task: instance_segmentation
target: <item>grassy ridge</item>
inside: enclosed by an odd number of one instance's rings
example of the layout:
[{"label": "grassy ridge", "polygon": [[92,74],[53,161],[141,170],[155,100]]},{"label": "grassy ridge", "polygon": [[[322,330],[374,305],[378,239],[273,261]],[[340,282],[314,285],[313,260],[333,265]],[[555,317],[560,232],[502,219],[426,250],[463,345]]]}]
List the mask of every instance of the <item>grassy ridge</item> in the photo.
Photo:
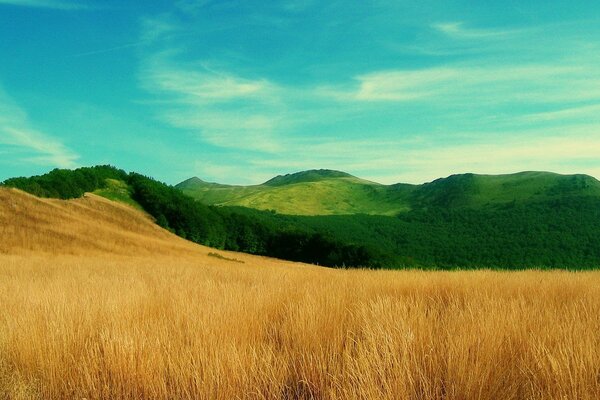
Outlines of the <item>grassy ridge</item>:
[{"label": "grassy ridge", "polygon": [[110,166],[99,166],[72,170],[54,170],[44,175],[27,178],[16,178],[5,181],[3,185],[18,188],[43,197],[67,199],[80,197],[86,192],[95,192],[108,198],[120,201],[140,207],[155,218],[157,225],[193,242],[216,248],[238,251],[318,264],[328,266],[358,266],[381,267],[380,260],[372,251],[358,243],[344,243],[329,235],[291,225],[283,227],[266,223],[265,219],[252,219],[240,213],[207,206],[195,201],[177,189],[137,173],[127,173]]},{"label": "grassy ridge", "polygon": [[[154,218],[159,225],[189,240],[212,247],[330,266],[362,266],[374,268],[398,268],[413,267],[438,269],[471,268],[557,268],[580,269],[600,268],[600,201],[598,180],[582,175],[565,176],[556,174],[531,172],[502,176],[456,175],[420,186],[410,185],[383,186],[359,180],[346,174],[327,171],[316,171],[279,177],[264,184],[274,189],[263,193],[263,197],[285,191],[288,195],[298,189],[302,194],[288,200],[293,205],[304,198],[308,208],[325,207],[319,202],[318,191],[305,192],[307,184],[328,188],[329,195],[333,183],[345,190],[369,191],[370,199],[381,199],[385,190],[389,199],[403,197],[410,208],[395,216],[359,214],[302,216],[281,214],[244,207],[209,206],[194,200],[177,189],[135,173],[127,174],[111,167],[95,167],[72,171],[55,170],[41,177],[9,179],[5,184],[55,197],[68,198],[89,190],[110,198],[139,205]],[[344,209],[344,203],[331,200],[328,206]],[[92,185],[82,178],[99,173],[91,178]],[[223,185],[209,184],[219,190]],[[240,190],[257,190],[252,187]]]},{"label": "grassy ridge", "polygon": [[125,181],[107,178],[105,182],[107,187],[94,190],[93,193],[97,195],[101,196],[110,200],[120,202],[131,206],[139,210],[143,210],[139,203],[132,199],[132,189]]},{"label": "grassy ridge", "polygon": [[314,170],[275,178],[261,185],[247,186],[232,186],[208,183],[194,177],[175,186],[180,190],[206,204],[248,207],[263,210],[274,210],[279,213],[298,215],[344,215],[349,214],[396,215],[405,212],[433,207],[468,207],[477,208],[512,203],[540,202],[573,194],[600,198],[600,182],[587,175],[562,175],[545,172],[524,172],[506,175],[479,175],[471,174],[455,175],[421,185],[398,184],[384,185],[360,179],[338,171]]},{"label": "grassy ridge", "polygon": [[285,214],[308,215],[334,215],[362,213],[366,214],[393,215],[409,209],[408,195],[411,191],[389,190],[386,186],[360,179],[338,171],[318,170],[276,177],[260,185],[246,186],[223,185],[205,182],[197,178],[192,178],[174,186],[192,197],[206,204],[216,205],[239,206],[265,210],[273,210]]}]

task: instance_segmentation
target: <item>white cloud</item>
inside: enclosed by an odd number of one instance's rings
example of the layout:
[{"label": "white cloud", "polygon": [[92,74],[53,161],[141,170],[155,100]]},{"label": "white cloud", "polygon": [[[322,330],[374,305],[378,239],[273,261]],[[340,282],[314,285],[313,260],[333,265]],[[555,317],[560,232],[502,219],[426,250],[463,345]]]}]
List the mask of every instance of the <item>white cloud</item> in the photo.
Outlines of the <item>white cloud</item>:
[{"label": "white cloud", "polygon": [[443,23],[437,23],[430,26],[436,30],[451,37],[459,39],[475,39],[498,38],[512,35],[522,33],[522,30],[508,30],[486,29],[481,29],[467,28],[463,22],[447,22]]},{"label": "white cloud", "polygon": [[540,103],[589,100],[600,98],[600,72],[597,68],[586,65],[531,65],[479,66],[460,65],[413,70],[395,70],[379,71],[357,76],[355,88],[348,90],[332,87],[320,89],[320,94],[340,100],[353,101],[395,101],[434,100],[442,102],[477,101],[471,104],[517,102]]},{"label": "white cloud", "polygon": [[268,89],[268,84],[264,81],[255,81],[244,79],[231,75],[210,72],[206,70],[181,69],[173,68],[174,69],[151,69],[146,78],[150,80],[155,89],[166,92],[180,95],[187,101],[194,101],[203,100],[211,102],[220,101],[226,101],[263,95]]},{"label": "white cloud", "polygon": [[253,168],[279,173],[316,168],[340,169],[360,177],[383,183],[421,183],[456,173],[468,173],[492,174],[511,173],[527,170],[541,170],[562,173],[585,173],[600,178],[600,160],[597,156],[600,152],[600,124],[594,125],[574,125],[564,128],[557,128],[546,131],[538,130],[499,133],[492,138],[489,134],[471,135],[475,139],[466,144],[441,144],[431,140],[395,140],[387,141],[365,140],[347,140],[342,142],[333,140],[310,143],[294,143],[294,148],[299,150],[283,154],[278,158],[266,159],[253,159],[252,164]]},{"label": "white cloud", "polygon": [[419,98],[432,96],[444,90],[442,85],[458,78],[460,71],[454,69],[444,68],[434,68],[436,69],[411,71],[385,71],[368,74],[357,77],[359,84],[358,90],[353,94],[353,98],[357,100],[372,101],[407,101]]},{"label": "white cloud", "polygon": [[179,33],[179,26],[167,16],[163,15],[158,17],[145,17],[141,18],[141,26],[140,41],[148,43],[172,34],[175,33]]},{"label": "white cloud", "polygon": [[10,158],[20,162],[30,162],[41,165],[53,167],[70,168],[74,167],[79,156],[70,150],[57,140],[33,128],[25,112],[7,95],[6,95],[0,87],[0,146],[5,146],[9,149],[12,156]]},{"label": "white cloud", "polygon": [[281,149],[275,134],[284,122],[281,116],[283,106],[279,100],[279,88],[265,79],[253,80],[215,70],[205,65],[193,64],[182,65],[171,60],[172,53],[161,53],[148,60],[140,76],[143,88],[162,97],[161,106],[158,117],[163,121],[174,127],[195,131],[203,141],[219,147],[268,152],[275,152]]}]

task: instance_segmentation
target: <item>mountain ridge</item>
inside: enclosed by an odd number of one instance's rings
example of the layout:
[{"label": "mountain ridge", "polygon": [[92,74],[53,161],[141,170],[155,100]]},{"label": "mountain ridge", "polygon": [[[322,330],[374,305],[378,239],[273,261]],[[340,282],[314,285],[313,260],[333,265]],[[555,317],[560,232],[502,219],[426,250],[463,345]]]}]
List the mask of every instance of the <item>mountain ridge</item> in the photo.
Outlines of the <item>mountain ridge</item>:
[{"label": "mountain ridge", "polygon": [[[244,207],[208,206],[188,196],[180,190],[135,172],[127,173],[109,165],[67,170],[56,169],[40,176],[13,178],[4,181],[0,186],[17,188],[43,198],[79,199],[91,192],[122,203],[131,211],[142,210],[151,215],[157,225],[193,242],[216,248],[330,266],[360,266],[374,268],[500,268],[505,269],[534,268],[586,269],[600,267],[600,184],[596,179],[583,175],[564,176],[540,172],[531,172],[505,176],[456,175],[421,185],[389,185],[365,184],[358,178],[339,177],[272,187],[270,195],[293,195],[291,207],[299,207],[306,200],[304,211],[317,207],[330,212],[353,211],[349,202],[343,203],[337,195],[359,194],[353,199],[370,200],[358,206],[379,212],[402,206],[411,207],[393,216],[361,213],[345,215],[289,215]],[[20,243],[24,240],[25,231],[19,231],[16,237]],[[326,204],[319,197],[324,194],[333,195]],[[20,217],[9,209],[4,218]],[[217,188],[211,192],[227,193],[227,188]],[[119,243],[108,235],[104,243]],[[86,226],[85,231],[93,233],[95,228]],[[297,191],[296,198],[288,189]],[[117,229],[115,238],[122,236]],[[31,225],[31,217],[24,220]]]},{"label": "mountain ridge", "polygon": [[240,206],[264,210],[273,210],[279,213],[294,215],[340,215],[351,214],[396,215],[411,210],[435,206],[454,207],[483,207],[515,202],[537,201],[565,195],[590,195],[600,198],[600,182],[593,177],[583,174],[560,174],[543,171],[526,171],[500,175],[465,173],[452,175],[421,184],[398,183],[387,185],[362,179],[342,171],[320,169],[303,171],[291,174],[279,175],[261,184],[244,186],[209,183],[197,178],[191,178],[174,186],[195,199],[208,205],[227,206]]}]

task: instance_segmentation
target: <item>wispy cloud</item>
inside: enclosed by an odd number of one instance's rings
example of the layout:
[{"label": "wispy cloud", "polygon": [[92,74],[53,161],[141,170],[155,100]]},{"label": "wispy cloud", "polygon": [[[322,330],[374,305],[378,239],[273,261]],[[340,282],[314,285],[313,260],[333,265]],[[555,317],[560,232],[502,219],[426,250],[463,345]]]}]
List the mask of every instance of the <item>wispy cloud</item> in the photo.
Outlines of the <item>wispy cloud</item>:
[{"label": "wispy cloud", "polygon": [[0,5],[23,6],[21,7],[40,8],[50,9],[65,10],[82,10],[94,8],[93,6],[86,4],[81,4],[81,3],[52,0],[0,0]]},{"label": "wispy cloud", "polygon": [[350,98],[363,101],[407,101],[425,97],[429,97],[441,93],[444,89],[443,85],[457,79],[460,73],[458,69],[444,68],[434,68],[436,69],[408,71],[387,71],[377,72],[359,76],[356,79],[359,83],[357,90],[350,94]]},{"label": "wispy cloud", "polygon": [[525,132],[508,132],[498,133],[495,140],[490,140],[488,135],[481,135],[484,139],[467,143],[441,145],[431,140],[418,141],[408,140],[380,141],[364,140],[350,140],[342,142],[332,140],[298,146],[303,149],[293,157],[288,154],[278,158],[251,160],[253,169],[257,168],[269,171],[291,172],[311,168],[326,168],[341,169],[361,177],[388,184],[401,182],[414,183],[421,183],[452,174],[470,172],[495,174],[519,172],[525,170],[544,170],[562,173],[586,173],[600,178],[600,161],[597,156],[600,146],[600,124],[596,125],[573,125],[567,128],[568,135],[558,129],[547,131],[532,130]]},{"label": "wispy cloud", "polygon": [[358,83],[351,89],[342,89],[335,87],[321,88],[321,94],[343,100],[366,101],[410,101],[421,99],[449,102],[478,100],[489,103],[520,102],[534,103],[538,102],[575,101],[587,100],[600,98],[600,72],[595,66],[585,65],[517,64],[512,65],[475,67],[466,65],[459,65],[410,70],[395,70],[379,71],[357,76],[354,81]]},{"label": "wispy cloud", "polygon": [[93,55],[97,55],[111,52],[121,50],[143,46],[149,42],[143,41],[135,42],[107,48],[93,50],[74,54],[69,57],[75,58],[79,57],[83,57]]},{"label": "wispy cloud", "polygon": [[169,52],[150,57],[140,75],[142,86],[148,91],[162,96],[163,101],[161,109],[158,113],[159,118],[172,126],[189,130],[196,133],[202,140],[215,146],[265,152],[276,152],[280,147],[275,133],[281,124],[281,105],[278,98],[278,87],[264,79],[255,80],[237,76],[233,74],[215,70],[207,65],[199,64],[186,65],[172,61]]},{"label": "wispy cloud", "polygon": [[437,23],[430,26],[434,29],[453,38],[460,39],[478,39],[501,38],[522,33],[522,30],[517,29],[513,30],[485,29],[467,28],[463,22],[445,22],[443,23]]},{"label": "wispy cloud", "polygon": [[[329,59],[321,53],[321,60],[299,60],[295,55],[269,65],[264,65],[255,47],[231,39],[229,30],[220,47],[205,51],[211,38],[219,38],[220,32],[206,17],[207,11],[230,10],[233,3],[219,4],[203,1],[182,1],[178,12],[186,15],[178,25],[178,14],[144,21],[146,34],[153,39],[199,30],[200,21],[205,21],[204,44],[190,41],[161,40],[143,59],[140,80],[143,88],[154,96],[156,116],[164,123],[177,129],[170,132],[197,136],[205,144],[220,147],[213,152],[227,157],[205,157],[196,168],[201,176],[229,183],[249,183],[247,176],[268,178],[274,174],[312,168],[343,169],[360,176],[385,183],[404,182],[420,183],[453,173],[507,173],[525,169],[588,173],[599,176],[600,164],[593,155],[600,144],[600,121],[593,117],[600,99],[600,74],[597,47],[593,42],[579,43],[567,34],[554,49],[546,29],[529,26],[525,29],[492,29],[460,22],[420,23],[401,31],[418,39],[401,41],[400,45],[419,46],[437,51],[416,56],[379,55],[369,47],[357,47],[366,54],[374,54],[373,62],[362,63],[340,50],[334,73],[326,65]],[[300,0],[283,12],[284,18],[303,10],[306,2]],[[314,68],[315,73],[302,72],[303,62]],[[326,46],[327,51],[337,52],[337,47]],[[525,40],[530,33],[536,37]]]},{"label": "wispy cloud", "polygon": [[266,80],[253,80],[241,78],[234,75],[215,71],[203,66],[185,69],[175,67],[164,66],[164,68],[157,67],[148,69],[145,77],[156,90],[180,95],[183,101],[190,102],[225,102],[240,99],[258,99],[270,95],[271,86]]},{"label": "wispy cloud", "polygon": [[54,138],[32,127],[32,126],[25,112],[0,88],[0,148],[5,147],[11,150],[11,156],[7,158],[16,162],[29,162],[45,166],[53,167],[70,168],[75,166],[79,156]]},{"label": "wispy cloud", "polygon": [[589,119],[600,120],[600,104],[594,104],[592,105],[584,105],[582,106],[565,108],[557,110],[541,112],[525,115],[523,119],[531,121],[551,121],[572,119],[576,119],[580,121]]}]

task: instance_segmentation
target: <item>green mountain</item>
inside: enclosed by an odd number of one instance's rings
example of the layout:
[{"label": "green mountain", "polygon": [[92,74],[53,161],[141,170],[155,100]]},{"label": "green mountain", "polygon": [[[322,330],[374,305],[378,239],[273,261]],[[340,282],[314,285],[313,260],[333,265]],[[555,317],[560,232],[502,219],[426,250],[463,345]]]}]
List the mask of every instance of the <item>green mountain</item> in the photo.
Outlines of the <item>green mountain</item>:
[{"label": "green mountain", "polygon": [[[541,268],[600,269],[600,184],[596,179],[583,175],[563,175],[541,172],[526,172],[508,175],[490,176],[469,174],[455,175],[421,185],[382,185],[357,178],[341,172],[322,170],[279,176],[261,185],[245,187],[221,185],[193,179],[179,185],[194,189],[217,204],[224,204],[234,193],[239,201],[256,204],[249,200],[263,199],[266,210],[272,210],[275,206],[292,211],[288,214],[230,205],[207,205],[188,196],[181,190],[136,173],[128,173],[107,165],[73,170],[55,170],[40,176],[7,179],[2,185],[21,189],[42,197],[74,198],[90,191],[141,208],[153,217],[157,224],[189,240],[213,247],[330,266],[359,266],[375,268],[500,268],[504,269]],[[305,213],[327,213],[339,215],[292,215],[295,206]]]},{"label": "green mountain", "polygon": [[260,185],[244,186],[223,185],[205,182],[198,178],[191,178],[175,186],[183,192],[205,204],[216,205],[239,206],[264,210],[273,210],[283,214],[310,215],[337,215],[362,213],[366,214],[393,215],[408,209],[407,195],[408,191],[394,188],[358,178],[343,172],[328,170],[313,170],[278,176]]},{"label": "green mountain", "polygon": [[184,194],[179,190],[148,177],[133,172],[129,173],[107,165],[79,168],[74,170],[56,169],[40,176],[10,178],[0,184],[0,186],[16,188],[40,197],[67,199],[82,197],[86,192],[92,192],[111,200],[121,202],[142,210],[152,216],[157,224],[188,240],[215,248],[231,250],[329,266],[339,266],[343,265],[381,267],[379,258],[373,251],[359,244],[341,242],[331,235],[324,235],[314,229],[294,224],[282,226],[268,219],[268,215],[252,217],[232,209],[207,206]]},{"label": "green mountain", "polygon": [[198,178],[191,178],[175,186],[186,194],[208,205],[247,207],[262,210],[273,210],[281,214],[298,215],[336,215],[363,214],[392,216],[413,210],[421,210],[433,207],[460,208],[464,207],[477,208],[513,203],[518,204],[551,200],[569,196],[590,196],[600,198],[600,181],[586,175],[562,175],[546,172],[523,172],[505,175],[484,175],[468,174],[454,175],[421,185],[401,184],[385,185],[361,179],[343,172],[328,170],[311,170],[276,177],[262,184],[249,186],[224,185],[205,182]]}]

